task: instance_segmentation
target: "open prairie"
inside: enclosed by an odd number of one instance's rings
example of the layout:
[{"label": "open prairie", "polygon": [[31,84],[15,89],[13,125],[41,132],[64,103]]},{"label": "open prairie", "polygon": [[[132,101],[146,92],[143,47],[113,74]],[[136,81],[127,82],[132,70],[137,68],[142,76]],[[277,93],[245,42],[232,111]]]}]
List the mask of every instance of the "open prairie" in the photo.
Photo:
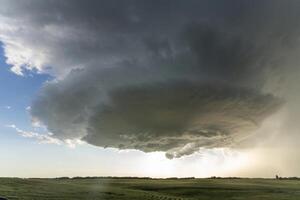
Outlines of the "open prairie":
[{"label": "open prairie", "polygon": [[157,199],[166,200],[221,200],[300,200],[300,180],[252,179],[170,179],[118,179],[114,178],[74,179],[30,179],[8,178],[0,178],[0,197],[10,200],[64,200],[80,200],[84,199],[89,200],[153,200]]}]

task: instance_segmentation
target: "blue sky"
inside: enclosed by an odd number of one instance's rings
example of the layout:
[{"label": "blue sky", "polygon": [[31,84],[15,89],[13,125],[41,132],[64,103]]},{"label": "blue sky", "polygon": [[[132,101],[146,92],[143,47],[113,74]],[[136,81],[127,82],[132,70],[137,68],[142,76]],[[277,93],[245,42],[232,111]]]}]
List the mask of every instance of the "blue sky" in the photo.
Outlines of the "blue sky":
[{"label": "blue sky", "polygon": [[30,119],[26,109],[31,103],[33,99],[36,95],[38,91],[46,80],[50,80],[52,78],[48,75],[36,74],[29,73],[24,76],[17,76],[9,70],[11,66],[6,64],[3,49],[1,44],[0,53],[0,89],[1,93],[0,104],[1,113],[0,117],[0,121],[2,125],[13,124],[17,124],[22,127],[26,128],[30,128]]},{"label": "blue sky", "polygon": [[[10,71],[10,66],[6,64],[3,49],[1,44],[0,53],[0,90],[1,94],[0,103],[0,151],[1,152],[0,156],[7,164],[5,169],[7,170],[15,165],[24,164],[25,158],[29,160],[33,150],[37,152],[41,150],[42,146],[35,143],[37,142],[27,138],[20,137],[14,129],[7,127],[7,125],[14,124],[25,130],[32,130],[30,117],[26,109],[30,104],[32,100],[44,82],[50,78],[48,75],[39,75],[39,74],[24,76],[17,76]],[[9,175],[14,175],[8,173],[6,174],[4,169],[2,169],[2,176]],[[6,166],[2,164],[2,168]]]},{"label": "blue sky", "polygon": [[7,125],[15,124],[25,129],[31,129],[31,125],[30,118],[26,109],[30,104],[33,98],[36,94],[39,89],[46,80],[50,77],[46,75],[24,76],[17,76],[10,71],[10,66],[6,65],[3,49],[1,44],[0,53],[0,89],[1,93],[0,104],[0,142],[1,148],[6,148],[9,146],[18,146],[13,142],[24,142],[27,140],[17,135],[15,130],[7,127]]}]

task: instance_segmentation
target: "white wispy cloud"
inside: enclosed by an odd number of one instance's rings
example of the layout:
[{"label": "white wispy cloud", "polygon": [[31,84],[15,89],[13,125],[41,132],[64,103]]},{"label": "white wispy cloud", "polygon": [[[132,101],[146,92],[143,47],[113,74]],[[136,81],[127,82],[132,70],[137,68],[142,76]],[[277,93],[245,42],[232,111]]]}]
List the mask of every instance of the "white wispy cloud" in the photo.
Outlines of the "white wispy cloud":
[{"label": "white wispy cloud", "polygon": [[28,131],[23,130],[19,128],[14,124],[10,124],[12,125],[8,125],[6,126],[13,129],[21,136],[27,138],[31,138],[36,139],[39,143],[48,144],[55,144],[59,145],[62,144],[62,141],[58,139],[51,137],[51,135],[49,134],[41,134],[36,132]]},{"label": "white wispy cloud", "polygon": [[51,144],[62,145],[62,144],[67,146],[70,148],[75,148],[76,146],[84,144],[85,142],[79,139],[71,139],[61,140],[53,137],[51,132],[47,132],[46,134],[42,134],[37,132],[30,131],[26,131],[19,128],[14,124],[9,124],[11,125],[6,125],[6,127],[14,129],[19,135],[25,138],[31,138],[36,140],[41,144]]}]

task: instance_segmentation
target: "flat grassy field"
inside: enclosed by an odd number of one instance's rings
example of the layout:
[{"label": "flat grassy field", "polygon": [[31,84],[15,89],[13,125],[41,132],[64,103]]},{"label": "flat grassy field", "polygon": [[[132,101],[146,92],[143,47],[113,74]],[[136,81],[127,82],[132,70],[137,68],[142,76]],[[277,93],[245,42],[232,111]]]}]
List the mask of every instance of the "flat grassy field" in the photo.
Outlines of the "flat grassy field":
[{"label": "flat grassy field", "polygon": [[291,200],[300,200],[300,180],[283,180],[261,179],[182,179],[174,180],[152,179],[111,179],[107,178],[87,179],[29,179],[7,178],[0,178],[0,197],[10,200],[14,200],[18,199],[23,200],[86,200],[153,200],[192,200],[196,199],[203,200]]}]

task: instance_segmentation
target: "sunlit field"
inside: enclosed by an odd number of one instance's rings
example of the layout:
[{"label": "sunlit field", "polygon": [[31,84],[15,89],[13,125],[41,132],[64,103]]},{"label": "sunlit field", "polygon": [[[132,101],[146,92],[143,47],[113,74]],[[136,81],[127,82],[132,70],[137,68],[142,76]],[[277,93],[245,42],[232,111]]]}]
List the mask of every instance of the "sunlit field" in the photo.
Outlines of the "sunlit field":
[{"label": "sunlit field", "polygon": [[208,200],[217,200],[221,199],[240,200],[293,200],[300,199],[300,180],[294,180],[257,179],[167,179],[113,179],[106,178],[80,179],[29,179],[7,178],[0,178],[0,197],[11,200],[45,200],[43,199],[68,200],[84,199],[91,200],[95,199],[124,200],[149,200],[154,199],[177,200],[191,200],[195,199]]}]

